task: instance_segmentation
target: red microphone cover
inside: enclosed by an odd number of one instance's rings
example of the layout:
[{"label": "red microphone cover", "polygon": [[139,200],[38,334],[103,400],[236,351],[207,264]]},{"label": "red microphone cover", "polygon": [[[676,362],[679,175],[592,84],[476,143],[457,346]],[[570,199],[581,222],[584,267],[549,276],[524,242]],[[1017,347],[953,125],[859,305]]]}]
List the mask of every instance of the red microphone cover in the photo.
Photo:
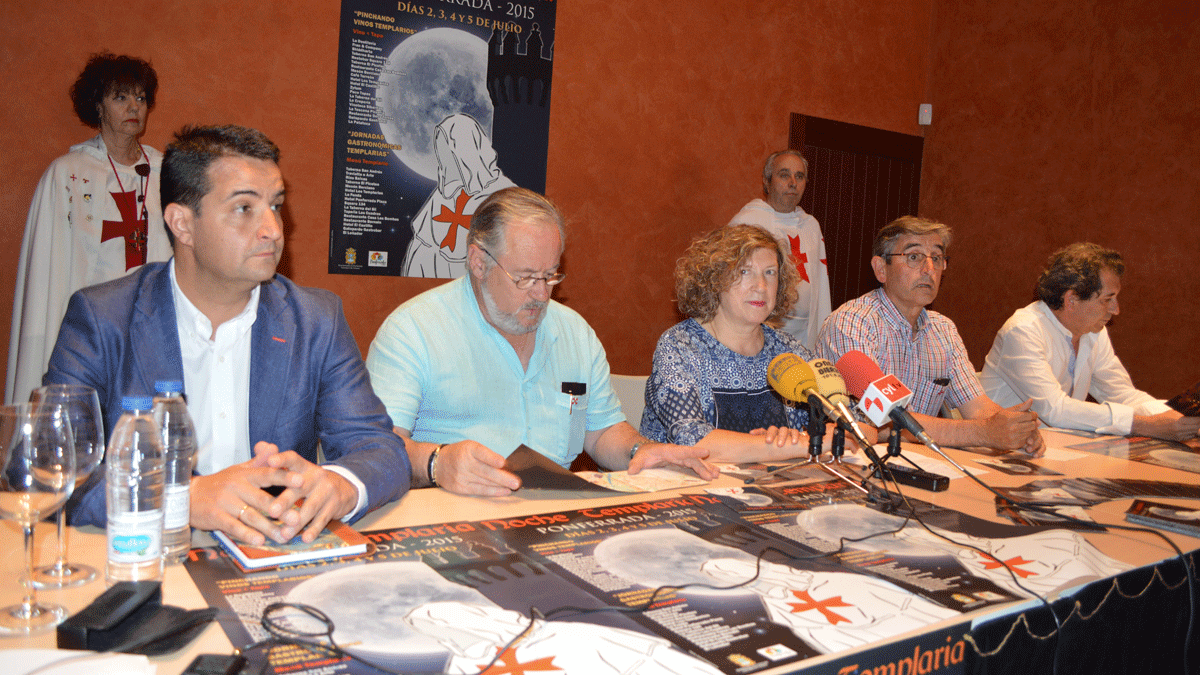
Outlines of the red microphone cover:
[{"label": "red microphone cover", "polygon": [[873,382],[884,377],[884,373],[871,357],[858,350],[852,350],[845,353],[836,363],[836,368],[842,375],[849,392],[857,398],[861,398],[867,387]]}]

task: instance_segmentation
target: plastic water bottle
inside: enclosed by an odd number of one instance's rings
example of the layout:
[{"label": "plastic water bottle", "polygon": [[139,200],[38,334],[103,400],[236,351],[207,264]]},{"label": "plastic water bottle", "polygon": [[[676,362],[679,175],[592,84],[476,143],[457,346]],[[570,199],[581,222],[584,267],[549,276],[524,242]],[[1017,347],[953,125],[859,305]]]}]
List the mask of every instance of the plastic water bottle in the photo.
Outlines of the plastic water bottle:
[{"label": "plastic water bottle", "polygon": [[175,564],[181,562],[190,548],[192,531],[190,525],[190,484],[195,462],[195,432],[193,423],[182,395],[182,381],[159,381],[154,384],[157,394],[154,400],[153,417],[161,432],[161,441],[164,454],[164,503],[163,546],[165,564]]},{"label": "plastic water bottle", "polygon": [[122,402],[125,412],[118,421],[108,447],[107,466],[107,557],[106,580],[109,585],[121,581],[159,580],[163,572],[163,508],[164,474],[161,434],[151,415],[152,401],[151,397],[125,397]]}]

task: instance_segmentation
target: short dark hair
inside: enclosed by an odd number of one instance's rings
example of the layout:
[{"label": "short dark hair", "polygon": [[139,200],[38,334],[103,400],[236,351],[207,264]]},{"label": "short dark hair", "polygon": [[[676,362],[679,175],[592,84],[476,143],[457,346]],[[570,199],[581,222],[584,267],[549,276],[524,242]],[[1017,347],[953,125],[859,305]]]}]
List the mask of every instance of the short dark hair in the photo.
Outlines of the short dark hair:
[{"label": "short dark hair", "polygon": [[112,54],[104,51],[92,55],[72,86],[70,92],[75,112],[82,123],[92,128],[99,128],[101,123],[98,107],[106,96],[112,93],[132,93],[139,89],[144,93],[148,110],[154,109],[158,82],[156,72],[149,62],[136,57]]},{"label": "short dark hair", "polygon": [[[950,227],[930,219],[910,215],[900,217],[892,221],[877,232],[873,241],[872,252],[873,256],[883,257],[893,253],[896,241],[903,236],[908,235],[923,236],[929,234],[938,234],[942,240],[943,251],[948,251],[952,236]],[[890,258],[885,258],[885,262],[890,262]]]},{"label": "short dark hair", "polygon": [[[172,203],[177,203],[187,207],[199,216],[202,198],[211,188],[208,173],[209,166],[217,159],[227,156],[240,156],[278,163],[280,153],[278,147],[260,131],[235,125],[216,126],[187,126],[176,133],[172,142],[168,144],[164,153],[160,178],[160,200],[163,208]],[[167,226],[168,239],[174,244],[174,235]]]},{"label": "short dark hair", "polygon": [[775,305],[766,322],[774,327],[779,327],[797,300],[796,282],[799,275],[794,257],[771,234],[757,226],[738,224],[719,228],[694,240],[676,264],[675,275],[675,290],[678,307],[681,313],[703,323],[715,318],[721,299],[721,295],[734,284],[738,270],[757,249],[767,249],[775,255],[779,270]]},{"label": "short dark hair", "polygon": [[[565,246],[565,225],[560,211],[549,199],[533,191],[519,187],[509,187],[490,194],[473,214],[466,243],[478,245],[497,257],[503,254],[506,244],[505,233],[507,224],[515,220],[541,220],[555,224],[559,232],[561,246]],[[489,259],[485,267],[490,270],[495,261]]]},{"label": "short dark hair", "polygon": [[1125,272],[1125,264],[1120,253],[1089,242],[1076,242],[1056,251],[1049,258],[1046,267],[1040,275],[1035,288],[1035,297],[1044,302],[1054,311],[1062,308],[1066,291],[1071,290],[1082,300],[1092,299],[1100,290],[1102,285],[1100,274],[1102,269],[1111,269],[1119,278]]}]

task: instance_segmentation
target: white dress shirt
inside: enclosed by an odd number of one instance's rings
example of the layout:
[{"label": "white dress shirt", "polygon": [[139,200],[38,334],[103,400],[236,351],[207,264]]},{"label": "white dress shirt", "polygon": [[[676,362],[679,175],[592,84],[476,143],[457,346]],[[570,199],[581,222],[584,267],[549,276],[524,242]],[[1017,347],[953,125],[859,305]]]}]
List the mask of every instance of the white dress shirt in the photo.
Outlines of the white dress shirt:
[{"label": "white dress shirt", "polygon": [[257,316],[260,288],[256,286],[246,307],[235,317],[218,326],[214,334],[212,323],[183,293],[177,282],[175,264],[172,258],[170,269],[188,408],[196,429],[197,469],[200,474],[207,475],[250,460],[252,456],[249,444],[249,394],[251,330]]},{"label": "white dress shirt", "polygon": [[[1054,427],[1081,429],[1116,435],[1129,435],[1134,415],[1148,416],[1171,410],[1164,402],[1135,388],[1127,371],[1116,356],[1106,329],[1081,336],[1077,354],[1072,347],[1072,334],[1057,318],[1044,302],[1038,301],[1016,311],[1001,328],[987,357],[981,378],[986,393],[999,405],[1009,407],[1032,397],[1032,408],[1043,422]],[[1085,401],[1089,394],[1099,403]]]},{"label": "white dress shirt", "polygon": [[[211,321],[186,297],[177,282],[174,258],[170,268],[188,409],[196,431],[196,466],[199,474],[208,475],[251,459],[249,423],[250,369],[253,324],[256,320],[261,287],[256,285],[245,308],[235,317],[219,325],[214,333]],[[335,465],[324,465],[325,469],[338,473],[357,489],[357,506],[343,518],[350,518],[366,506],[366,487],[351,471]]]}]

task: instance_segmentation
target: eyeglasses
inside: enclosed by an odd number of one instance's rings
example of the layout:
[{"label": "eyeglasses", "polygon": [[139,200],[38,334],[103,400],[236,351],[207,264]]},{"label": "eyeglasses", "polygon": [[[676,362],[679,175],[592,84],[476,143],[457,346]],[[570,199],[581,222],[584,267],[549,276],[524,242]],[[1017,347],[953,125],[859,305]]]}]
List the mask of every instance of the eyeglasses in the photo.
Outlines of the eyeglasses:
[{"label": "eyeglasses", "polygon": [[561,272],[544,276],[535,276],[513,277],[486,248],[478,247],[493,260],[496,264],[510,279],[519,290],[526,290],[532,287],[535,282],[540,281],[544,282],[548,286],[554,286],[562,282],[565,278],[566,274]]},{"label": "eyeglasses", "polygon": [[908,252],[906,253],[898,253],[886,254],[882,257],[888,258],[896,256],[903,257],[907,265],[913,269],[923,269],[926,259],[930,260],[934,269],[943,270],[948,266],[949,255],[929,255],[922,252]]}]

